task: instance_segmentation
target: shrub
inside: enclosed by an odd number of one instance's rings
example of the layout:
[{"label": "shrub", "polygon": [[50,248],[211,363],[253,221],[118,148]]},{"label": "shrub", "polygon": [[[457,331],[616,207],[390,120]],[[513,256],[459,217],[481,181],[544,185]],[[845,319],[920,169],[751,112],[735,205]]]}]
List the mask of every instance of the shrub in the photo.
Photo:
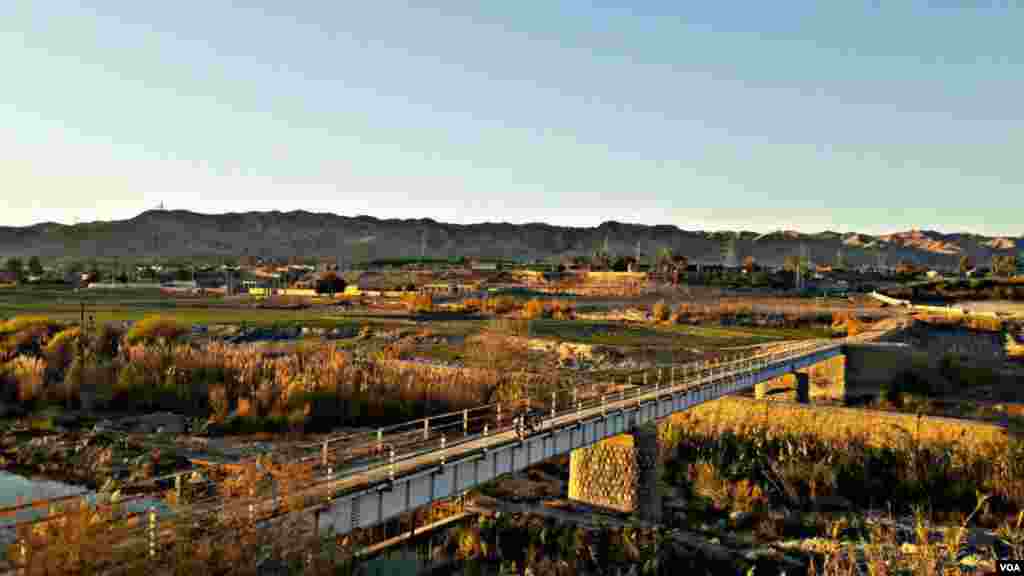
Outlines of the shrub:
[{"label": "shrub", "polygon": [[539,318],[544,316],[545,312],[545,308],[543,302],[535,297],[527,303],[523,310],[523,316],[526,318]]},{"label": "shrub", "polygon": [[39,353],[42,346],[52,332],[56,330],[57,324],[45,317],[39,316],[19,316],[7,321],[0,323],[0,361],[11,359],[19,355],[35,355]]},{"label": "shrub", "polygon": [[71,363],[77,351],[81,330],[78,326],[63,330],[52,337],[46,347],[44,353],[49,366],[53,369],[62,371]]},{"label": "shrub", "polygon": [[485,309],[496,314],[504,314],[518,310],[521,306],[517,300],[508,296],[496,296],[485,301]]},{"label": "shrub", "polygon": [[149,316],[138,322],[130,329],[125,337],[126,342],[133,344],[141,342],[150,343],[161,341],[172,342],[185,334],[188,330],[174,318],[162,316]]},{"label": "shrub", "polygon": [[662,322],[669,320],[671,311],[669,307],[664,300],[660,300],[653,306],[652,315],[655,321]]},{"label": "shrub", "polygon": [[18,316],[0,323],[0,336],[8,335],[22,331],[35,326],[53,327],[57,324],[46,316]]},{"label": "shrub", "polygon": [[45,373],[46,363],[42,359],[25,356],[17,356],[9,365],[17,387],[17,397],[20,402],[28,404],[40,399],[45,381]]},{"label": "shrub", "polygon": [[406,294],[402,296],[402,301],[409,312],[418,313],[428,313],[433,311],[434,305],[432,295],[428,293],[417,293],[415,294]]},{"label": "shrub", "polygon": [[461,304],[464,311],[469,312],[476,312],[482,310],[482,301],[477,298],[467,298],[462,301]]},{"label": "shrub", "polygon": [[575,307],[572,302],[561,300],[555,300],[551,302],[551,312],[553,318],[561,320],[568,320],[574,318],[575,314]]},{"label": "shrub", "polygon": [[94,337],[93,346],[95,354],[101,357],[109,359],[116,357],[121,339],[124,335],[124,331],[115,326],[108,324],[101,325]]}]

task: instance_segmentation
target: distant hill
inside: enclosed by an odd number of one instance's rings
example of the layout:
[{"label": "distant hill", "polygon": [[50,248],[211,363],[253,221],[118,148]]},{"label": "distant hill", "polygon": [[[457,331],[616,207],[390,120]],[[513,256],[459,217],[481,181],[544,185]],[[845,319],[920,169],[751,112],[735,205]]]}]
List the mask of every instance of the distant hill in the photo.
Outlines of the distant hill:
[{"label": "distant hill", "polygon": [[634,255],[638,245],[645,256],[665,246],[697,262],[720,263],[722,239],[735,238],[735,253],[741,259],[751,255],[760,263],[778,264],[803,248],[815,263],[832,263],[840,249],[847,262],[856,265],[884,261],[893,266],[899,259],[932,266],[955,266],[963,253],[979,263],[988,263],[993,254],[1024,249],[1024,238],[1006,238],[917,230],[880,236],[855,233],[824,232],[809,235],[792,231],[737,233],[683,230],[669,225],[652,226],[607,222],[592,228],[563,227],[540,223],[516,225],[507,223],[451,224],[429,220],[384,220],[366,216],[349,217],[326,213],[294,212],[253,212],[210,215],[184,211],[150,210],[128,220],[68,225],[45,223],[24,227],[0,227],[0,257],[37,255],[46,260],[121,258],[127,260],[162,258],[232,258],[244,255],[267,257],[311,257],[337,259],[348,262],[380,258],[418,258],[422,254],[428,258],[451,258],[467,256],[532,260],[564,256],[589,255],[606,243],[613,254]]}]

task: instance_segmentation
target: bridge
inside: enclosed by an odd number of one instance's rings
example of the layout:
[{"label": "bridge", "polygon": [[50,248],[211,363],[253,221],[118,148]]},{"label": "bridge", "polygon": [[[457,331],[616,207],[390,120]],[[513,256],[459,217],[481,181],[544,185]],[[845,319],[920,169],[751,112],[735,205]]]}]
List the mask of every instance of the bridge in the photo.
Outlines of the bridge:
[{"label": "bridge", "polygon": [[[355,529],[371,527],[435,501],[456,496],[507,473],[519,471],[550,458],[585,449],[610,438],[633,432],[672,414],[721,397],[753,389],[758,385],[843,355],[845,345],[870,343],[887,332],[873,332],[842,340],[816,340],[791,343],[716,362],[700,362],[673,367],[667,378],[658,377],[655,381],[609,394],[583,396],[582,390],[574,389],[552,393],[545,417],[536,431],[520,440],[509,420],[496,415],[496,428],[473,429],[472,421],[489,420],[477,411],[501,409],[489,406],[462,413],[462,424],[435,424],[438,433],[431,433],[429,420],[424,420],[420,431],[398,431],[366,439],[363,445],[393,446],[386,458],[377,459],[357,468],[330,469],[330,440],[324,444],[322,464],[330,470],[320,485],[309,489],[321,496],[323,504],[317,507],[321,526],[342,535]],[[570,479],[570,498],[573,484],[580,484]]]},{"label": "bridge", "polygon": [[[558,455],[572,454],[571,474],[577,476],[588,473],[586,459],[576,457],[622,434],[634,434],[638,456],[633,471],[635,508],[642,517],[656,521],[661,511],[654,486],[656,479],[650,462],[650,423],[729,394],[755,389],[759,385],[844,355],[846,346],[869,345],[901,327],[893,324],[849,338],[787,342],[753,349],[723,359],[660,367],[649,377],[644,373],[643,382],[614,390],[572,386],[550,392],[550,397],[532,405],[542,406],[546,414],[532,434],[520,438],[513,425],[514,412],[520,404],[492,404],[363,433],[330,437],[322,442],[305,446],[305,455],[290,462],[309,470],[309,480],[299,489],[286,495],[278,494],[276,487],[268,493],[222,499],[219,495],[188,504],[174,514],[246,517],[256,526],[298,513],[314,515],[317,531],[340,535],[372,527],[436,502],[463,494],[504,474],[512,473]],[[156,558],[158,548],[176,538],[167,513],[141,515],[134,529],[126,529],[124,545],[148,541],[149,559]],[[578,479],[570,479],[570,498],[577,487],[587,483]],[[586,490],[576,489],[576,497],[587,500]],[[23,543],[20,550],[27,560],[28,548]]]}]

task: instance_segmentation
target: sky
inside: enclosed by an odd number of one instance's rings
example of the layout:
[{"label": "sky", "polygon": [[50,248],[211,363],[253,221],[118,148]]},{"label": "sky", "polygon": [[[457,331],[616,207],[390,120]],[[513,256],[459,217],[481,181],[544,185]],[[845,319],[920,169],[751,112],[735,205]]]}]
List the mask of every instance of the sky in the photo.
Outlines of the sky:
[{"label": "sky", "polygon": [[711,229],[890,232],[914,228],[1020,236],[1024,227],[1024,3],[947,0],[928,2],[552,2],[401,2],[396,0],[299,2],[6,0],[0,4],[0,226],[124,219],[158,206],[207,213],[255,210],[300,210],[393,218],[428,218],[457,223],[506,221],[593,227],[607,220]]}]

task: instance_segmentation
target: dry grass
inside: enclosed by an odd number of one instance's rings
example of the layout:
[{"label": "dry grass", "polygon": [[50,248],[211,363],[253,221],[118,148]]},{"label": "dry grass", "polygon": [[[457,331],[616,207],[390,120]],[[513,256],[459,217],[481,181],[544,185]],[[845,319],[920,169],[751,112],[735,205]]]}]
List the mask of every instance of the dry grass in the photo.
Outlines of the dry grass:
[{"label": "dry grass", "polygon": [[[155,317],[121,340],[116,332],[105,333],[92,340],[85,361],[72,360],[77,331],[68,330],[9,361],[0,363],[0,400],[33,404],[39,401],[79,402],[83,383],[96,390],[98,408],[159,409],[210,415],[222,419],[244,406],[250,420],[274,419],[276,428],[316,422],[326,425],[395,422],[434,413],[474,407],[498,397],[514,398],[525,395],[525,386],[551,387],[550,378],[521,374],[523,356],[517,347],[486,339],[474,342],[468,354],[488,363],[490,370],[443,371],[421,366],[396,365],[391,361],[411,355],[415,343],[399,341],[375,357],[363,358],[326,343],[295,346],[239,346],[217,343],[196,346],[167,340],[181,331],[177,325]],[[22,323],[22,331],[33,330],[37,323]]]},{"label": "dry grass", "polygon": [[853,482],[879,482],[879,473],[888,476],[887,485],[863,486],[860,494],[844,493],[847,498],[897,498],[927,498],[933,505],[962,506],[964,498],[976,489],[992,496],[1002,510],[1024,509],[1024,444],[1008,435],[1005,429],[987,424],[894,413],[866,412],[853,409],[815,408],[736,398],[724,398],[673,416],[661,430],[665,446],[685,446],[687,451],[715,450],[748,450],[742,446],[758,446],[754,454],[771,461],[764,463],[789,500],[806,503],[818,494],[827,494],[838,487],[836,472],[868,474],[861,480],[845,480],[847,490]]},{"label": "dry grass", "polygon": [[937,326],[960,327],[976,331],[991,332],[1001,332],[1005,330],[1006,326],[1005,322],[998,317],[981,314],[965,314],[957,310],[951,310],[947,312],[938,313],[931,311],[917,313],[914,317],[916,320]]},{"label": "dry grass", "polygon": [[10,363],[8,368],[15,381],[18,401],[25,404],[30,404],[41,398],[44,390],[46,367],[45,360],[24,356],[18,356]]},{"label": "dry grass", "polygon": [[185,334],[189,330],[174,318],[165,316],[149,316],[134,324],[125,336],[126,343],[138,343],[173,342]]},{"label": "dry grass", "polygon": [[909,433],[919,443],[962,443],[968,450],[991,451],[1005,450],[1009,439],[1005,429],[990,424],[966,420],[958,421],[897,413],[869,412],[855,409],[816,407],[732,397],[727,397],[695,407],[671,417],[672,425],[684,425],[697,430],[717,433],[727,431],[742,435],[750,434],[755,430],[766,430],[770,435],[809,434],[830,442],[844,442],[853,438],[862,439],[869,445],[879,447],[893,446],[902,443]]}]

